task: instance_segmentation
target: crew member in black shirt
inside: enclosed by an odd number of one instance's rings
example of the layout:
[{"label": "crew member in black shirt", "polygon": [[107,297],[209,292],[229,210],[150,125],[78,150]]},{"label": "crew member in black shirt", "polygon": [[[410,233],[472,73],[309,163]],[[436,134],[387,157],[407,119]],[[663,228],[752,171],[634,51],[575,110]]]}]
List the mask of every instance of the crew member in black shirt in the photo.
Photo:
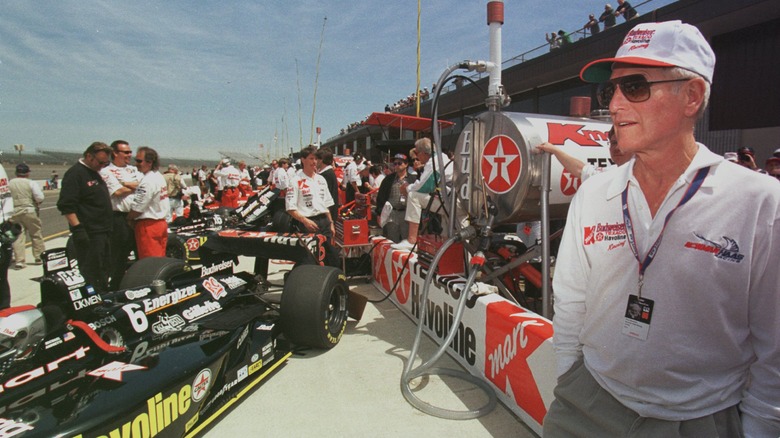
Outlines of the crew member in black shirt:
[{"label": "crew member in black shirt", "polygon": [[61,189],[57,207],[68,222],[76,252],[79,269],[88,284],[92,285],[98,292],[107,291],[110,254],[110,234],[112,230],[112,207],[107,186],[98,171],[109,164],[111,156],[111,149],[106,143],[94,142],[85,151],[82,158],[66,172],[62,180]]}]

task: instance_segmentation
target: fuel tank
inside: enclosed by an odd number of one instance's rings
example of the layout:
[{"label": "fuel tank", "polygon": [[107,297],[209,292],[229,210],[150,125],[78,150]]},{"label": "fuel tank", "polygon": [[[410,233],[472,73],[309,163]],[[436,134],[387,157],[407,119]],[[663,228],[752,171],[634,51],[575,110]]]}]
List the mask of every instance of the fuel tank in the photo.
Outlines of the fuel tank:
[{"label": "fuel tank", "polygon": [[[474,217],[482,216],[489,197],[498,207],[496,224],[538,220],[541,216],[542,165],[546,155],[533,153],[533,149],[540,144],[547,141],[580,160],[598,167],[605,167],[612,164],[609,153],[608,132],[612,124],[600,120],[522,113],[489,111],[481,114],[468,123],[461,133],[456,146],[454,184],[464,207]],[[569,203],[580,184],[579,178],[574,178],[553,156],[551,168],[550,218],[565,218]]]}]

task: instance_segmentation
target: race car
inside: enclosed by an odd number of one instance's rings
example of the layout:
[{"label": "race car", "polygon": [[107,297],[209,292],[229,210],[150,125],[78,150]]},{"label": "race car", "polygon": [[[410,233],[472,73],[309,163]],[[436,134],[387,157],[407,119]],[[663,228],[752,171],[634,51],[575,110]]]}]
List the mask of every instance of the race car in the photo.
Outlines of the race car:
[{"label": "race car", "polygon": [[[68,258],[64,248],[45,252],[40,304],[0,310],[0,436],[165,437],[195,436],[285,362],[295,345],[327,349],[337,345],[346,327],[348,290],[341,270],[307,263],[310,252],[320,250],[317,235],[288,236],[264,233],[243,237],[237,229],[209,238],[202,267],[193,269],[182,260],[167,258],[145,258],[130,266],[119,291],[97,293],[81,276],[76,261]],[[287,257],[297,263],[282,286],[271,284],[266,278],[246,272],[235,272],[236,258],[245,250],[251,255],[273,253],[275,258]]]},{"label": "race car", "polygon": [[291,217],[284,212],[284,200],[279,197],[279,190],[266,185],[255,194],[248,198],[245,203],[233,210],[224,208],[208,209],[201,209],[195,204],[191,209],[187,217],[178,218],[169,225],[168,241],[166,248],[166,256],[184,260],[192,264],[200,262],[199,248],[207,242],[210,233],[228,228],[248,230],[262,230],[284,232],[289,231]]}]

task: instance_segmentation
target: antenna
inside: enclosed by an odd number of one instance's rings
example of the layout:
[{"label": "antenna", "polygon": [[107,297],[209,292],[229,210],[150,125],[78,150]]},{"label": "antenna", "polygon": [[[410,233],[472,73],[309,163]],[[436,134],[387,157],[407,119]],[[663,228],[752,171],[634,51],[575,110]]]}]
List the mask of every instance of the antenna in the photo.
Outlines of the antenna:
[{"label": "antenna", "polygon": [[310,139],[309,144],[313,143],[314,128],[315,124],[316,101],[318,81],[319,74],[320,60],[322,51],[322,47],[324,39],[324,35],[325,27],[327,21],[327,17],[324,17],[319,48],[316,67],[316,71],[313,101],[312,117],[311,124]]}]

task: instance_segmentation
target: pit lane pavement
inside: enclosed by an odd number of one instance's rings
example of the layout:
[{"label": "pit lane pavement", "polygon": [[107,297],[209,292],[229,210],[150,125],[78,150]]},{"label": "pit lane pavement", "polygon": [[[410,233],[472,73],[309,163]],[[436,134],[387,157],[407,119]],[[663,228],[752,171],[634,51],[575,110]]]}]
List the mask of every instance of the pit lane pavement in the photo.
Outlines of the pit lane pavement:
[{"label": "pit lane pavement", "polygon": [[[361,321],[349,320],[345,334],[338,345],[330,351],[306,350],[291,357],[286,365],[246,397],[205,433],[204,437],[247,436],[326,437],[366,437],[426,436],[435,437],[536,437],[534,433],[500,403],[492,412],[479,419],[464,421],[440,419],[420,412],[406,402],[399,389],[400,376],[414,339],[416,326],[388,300],[380,303],[368,303]],[[486,398],[480,391],[457,379],[434,376],[422,381],[418,393],[426,401],[436,406],[457,410],[472,409],[484,405]],[[31,278],[42,275],[42,266],[29,265],[23,270],[8,269],[13,305],[39,303],[39,284]],[[383,297],[375,287],[361,279],[351,279],[349,283],[352,290],[372,299]],[[277,284],[282,282],[282,273],[292,265],[272,262],[270,280]],[[421,344],[420,354],[426,359],[432,356],[436,346],[426,337]],[[45,241],[47,250],[65,246],[66,236]],[[237,270],[251,270],[253,264],[251,258],[242,257]],[[461,367],[446,355],[436,365],[454,368]],[[28,244],[27,261],[32,260]]]}]

